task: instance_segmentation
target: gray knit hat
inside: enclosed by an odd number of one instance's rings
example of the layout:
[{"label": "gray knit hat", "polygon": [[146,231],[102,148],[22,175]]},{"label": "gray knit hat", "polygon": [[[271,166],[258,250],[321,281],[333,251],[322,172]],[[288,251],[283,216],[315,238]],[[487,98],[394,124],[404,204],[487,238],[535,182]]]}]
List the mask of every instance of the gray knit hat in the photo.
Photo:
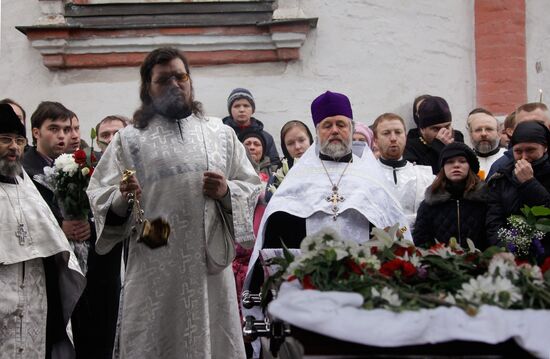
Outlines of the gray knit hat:
[{"label": "gray knit hat", "polygon": [[250,91],[244,88],[236,88],[231,91],[231,92],[227,100],[228,111],[231,116],[231,108],[234,101],[241,99],[245,99],[249,101],[252,107],[253,112],[255,112],[255,102],[253,97]]}]

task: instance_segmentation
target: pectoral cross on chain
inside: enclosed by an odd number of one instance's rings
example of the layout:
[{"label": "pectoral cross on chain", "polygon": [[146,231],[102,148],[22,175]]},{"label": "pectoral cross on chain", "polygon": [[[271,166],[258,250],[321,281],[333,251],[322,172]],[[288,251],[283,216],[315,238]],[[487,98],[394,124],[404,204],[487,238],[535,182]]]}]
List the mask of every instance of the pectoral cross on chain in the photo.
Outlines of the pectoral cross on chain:
[{"label": "pectoral cross on chain", "polygon": [[339,208],[337,203],[342,202],[346,199],[338,193],[338,189],[339,190],[337,186],[333,186],[332,189],[332,193],[331,195],[326,197],[326,201],[331,202],[332,204],[333,219],[335,222],[339,214]]},{"label": "pectoral cross on chain", "polygon": [[24,225],[25,224],[21,223],[19,225],[18,223],[18,228],[16,232],[15,233],[16,237],[19,239],[19,243],[20,245],[24,245],[27,237],[28,232],[25,230]]}]

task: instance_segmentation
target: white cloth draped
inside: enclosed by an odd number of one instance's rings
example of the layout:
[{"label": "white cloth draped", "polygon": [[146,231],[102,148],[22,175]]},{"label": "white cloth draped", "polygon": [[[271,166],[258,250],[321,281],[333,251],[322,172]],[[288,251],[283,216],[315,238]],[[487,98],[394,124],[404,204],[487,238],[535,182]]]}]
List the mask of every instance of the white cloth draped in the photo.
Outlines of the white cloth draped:
[{"label": "white cloth draped", "polygon": [[362,309],[363,299],[359,293],[331,292],[322,292],[315,290],[302,290],[296,280],[282,285],[277,297],[269,306],[269,313],[275,317],[298,327],[341,340],[367,345],[389,347],[440,343],[453,340],[476,341],[492,344],[496,344],[512,338],[523,348],[540,358],[548,358],[550,336],[547,329],[550,318],[550,310],[506,310],[491,306],[482,306],[477,315],[471,316],[458,308],[448,308],[444,307],[397,313],[382,309],[368,310]]}]

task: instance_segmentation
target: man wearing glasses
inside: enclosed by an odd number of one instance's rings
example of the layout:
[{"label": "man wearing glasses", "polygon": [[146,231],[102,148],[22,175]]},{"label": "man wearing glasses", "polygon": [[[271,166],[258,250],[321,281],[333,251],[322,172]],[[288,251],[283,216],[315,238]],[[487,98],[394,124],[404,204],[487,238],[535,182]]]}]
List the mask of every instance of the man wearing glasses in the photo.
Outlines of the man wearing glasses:
[{"label": "man wearing glasses", "polygon": [[[233,241],[253,243],[252,216],[260,189],[260,181],[234,131],[219,120],[207,117],[203,113],[200,102],[195,101],[188,61],[182,53],[172,48],[161,48],[149,53],[141,67],[141,106],[134,115],[133,124],[119,131],[106,149],[91,179],[88,192],[98,235],[95,251],[106,254],[129,234],[120,337],[120,358],[160,359],[165,358],[245,358],[233,272],[231,264],[235,254]],[[129,206],[128,199],[139,200],[139,205]],[[140,216],[139,206],[143,211],[143,226],[137,220]]]},{"label": "man wearing glasses", "polygon": [[0,104],[0,281],[2,290],[0,292],[0,322],[3,326],[0,338],[0,353],[8,353],[27,358],[65,358],[74,357],[74,349],[69,339],[72,335],[67,327],[68,321],[79,297],[84,289],[85,281],[71,248],[51,211],[29,177],[22,168],[22,152],[27,143],[24,127],[9,104]]}]

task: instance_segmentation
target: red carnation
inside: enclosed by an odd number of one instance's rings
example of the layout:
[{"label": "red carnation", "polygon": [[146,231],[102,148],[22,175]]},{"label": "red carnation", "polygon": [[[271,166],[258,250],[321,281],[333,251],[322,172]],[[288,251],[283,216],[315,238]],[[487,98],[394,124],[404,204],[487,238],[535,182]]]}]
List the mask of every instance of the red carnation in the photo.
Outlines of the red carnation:
[{"label": "red carnation", "polygon": [[306,289],[316,289],[312,282],[311,277],[310,275],[305,275],[307,276],[304,276],[302,283],[303,288]]},{"label": "red carnation", "polygon": [[370,248],[370,251],[371,255],[375,255],[378,251],[378,248],[375,246],[374,246]]},{"label": "red carnation", "polygon": [[84,150],[80,149],[77,149],[73,154],[73,158],[74,158],[76,163],[80,165],[85,164],[86,162],[87,156]]},{"label": "red carnation", "polygon": [[409,256],[412,256],[415,252],[415,248],[411,246],[407,247],[399,246],[394,250],[394,254],[397,256],[402,257],[405,255],[406,252]]},{"label": "red carnation", "polygon": [[399,270],[404,277],[408,278],[415,275],[417,271],[413,264],[407,261],[397,258],[393,259],[393,260],[383,263],[379,271],[384,276],[390,277],[394,275],[395,271]]},{"label": "red carnation", "polygon": [[357,264],[353,259],[349,258],[346,260],[346,264],[350,270],[354,273],[359,275],[363,274],[362,267],[363,269],[363,267]]},{"label": "red carnation", "polygon": [[296,280],[298,278],[294,275],[290,275],[287,279],[287,281],[290,281],[288,282]]},{"label": "red carnation", "polygon": [[399,258],[396,258],[392,260],[384,263],[383,263],[379,271],[382,274],[389,277],[393,276],[393,275],[395,271],[400,269],[401,265],[401,262],[403,262],[403,260]]},{"label": "red carnation", "polygon": [[541,267],[541,272],[544,273],[550,269],[550,257],[547,257],[544,262],[542,266]]},{"label": "red carnation", "polygon": [[97,159],[94,153],[92,152],[91,151],[90,160],[92,164],[95,164],[97,161]]},{"label": "red carnation", "polygon": [[407,278],[414,276],[417,272],[417,271],[413,264],[409,262],[405,261],[402,264],[402,274]]},{"label": "red carnation", "polygon": [[90,177],[92,176],[95,169],[94,167],[90,167],[90,172],[89,170],[88,176]]}]

